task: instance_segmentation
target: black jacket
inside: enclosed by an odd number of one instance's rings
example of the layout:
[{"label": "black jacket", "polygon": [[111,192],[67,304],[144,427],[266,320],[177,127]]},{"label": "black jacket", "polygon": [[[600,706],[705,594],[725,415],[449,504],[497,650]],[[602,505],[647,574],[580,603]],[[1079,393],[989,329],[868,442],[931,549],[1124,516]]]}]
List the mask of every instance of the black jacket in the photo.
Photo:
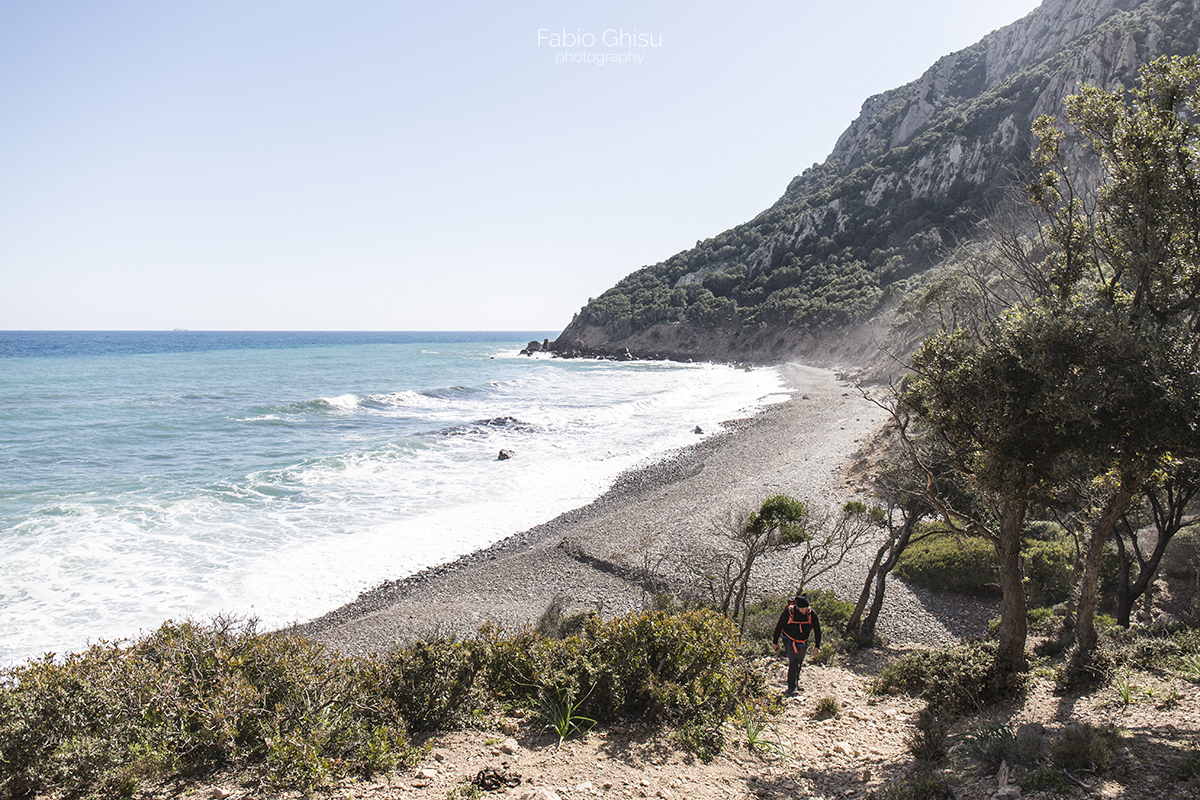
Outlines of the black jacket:
[{"label": "black jacket", "polygon": [[[819,649],[821,641],[821,630],[819,620],[814,610],[810,614],[806,614],[810,609],[806,598],[796,598],[796,614],[792,614],[789,608],[785,606],[780,616],[774,631],[773,644],[777,644],[782,634],[794,640],[804,642],[808,641],[811,633],[813,637],[812,642],[813,649]],[[811,622],[805,621],[807,615]]]}]

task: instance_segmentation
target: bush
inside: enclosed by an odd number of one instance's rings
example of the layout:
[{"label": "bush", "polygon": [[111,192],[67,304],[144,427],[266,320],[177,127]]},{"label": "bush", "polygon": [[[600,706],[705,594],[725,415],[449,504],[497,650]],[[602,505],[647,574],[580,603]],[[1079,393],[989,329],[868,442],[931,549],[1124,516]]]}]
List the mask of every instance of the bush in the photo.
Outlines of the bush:
[{"label": "bush", "polygon": [[965,594],[994,593],[997,580],[997,569],[994,548],[989,541],[981,537],[960,537],[945,534],[930,536],[913,543],[906,548],[895,569],[896,574],[903,579],[934,591],[950,591]]},{"label": "bush", "polygon": [[841,712],[841,707],[836,698],[828,696],[818,700],[814,709],[813,715],[817,720],[831,719],[840,716]]},{"label": "bush", "polygon": [[958,739],[965,752],[979,763],[986,774],[994,774],[1004,760],[1013,765],[1029,766],[1036,764],[1041,754],[1043,731],[1041,725],[1023,725],[1016,728],[998,719],[983,719],[959,735]]},{"label": "bush", "polygon": [[1111,649],[1113,661],[1127,664],[1143,670],[1168,672],[1191,673],[1190,662],[1194,659],[1200,659],[1200,629],[1188,628],[1169,633],[1143,628],[1124,629],[1114,627],[1106,629],[1105,645]]},{"label": "bush", "polygon": [[[993,544],[983,537],[958,537],[947,532],[930,536],[913,543],[903,553],[895,571],[901,578],[934,591],[952,591],[968,595],[991,594],[997,592],[997,564]],[[1075,547],[1056,524],[1050,523],[1044,525],[1034,524],[1023,539],[1022,552],[1028,599],[1031,604],[1049,606],[1066,600],[1070,591],[1075,559]],[[1116,575],[1115,557],[1110,556],[1104,561],[1102,578],[1106,589],[1111,589]]]},{"label": "bush", "polygon": [[1089,723],[1084,722],[1067,725],[1051,744],[1051,757],[1056,765],[1069,771],[1088,769],[1100,775],[1106,774],[1120,739],[1118,730],[1113,725],[1094,726]]},{"label": "bush", "polygon": [[1064,538],[1052,541],[1036,540],[1030,541],[1022,548],[1025,561],[1025,578],[1029,603],[1034,605],[1051,606],[1066,600],[1070,594],[1075,558],[1074,546]]},{"label": "bush", "polygon": [[1019,696],[1025,687],[1023,676],[1015,675],[996,677],[992,669],[996,654],[995,645],[987,642],[959,642],[945,649],[936,651],[917,651],[893,662],[880,671],[871,688],[872,693],[880,694],[894,688],[925,699],[937,713],[950,714],[972,711]]},{"label": "bush", "polygon": [[344,772],[385,768],[408,754],[404,722],[394,705],[376,691],[376,674],[368,662],[335,658],[315,644],[296,638],[258,634],[253,624],[218,618],[210,625],[168,623],[136,643],[103,643],[59,660],[51,657],[0,672],[0,760],[6,767],[0,779],[0,795],[18,797],[41,793],[131,793],[142,777],[230,766],[258,768],[273,785],[313,788]]},{"label": "bush", "polygon": [[461,725],[465,714],[487,703],[476,680],[487,664],[489,653],[485,643],[473,640],[460,641],[451,638],[417,642],[394,652],[379,664],[378,690],[387,701],[393,704],[413,731],[428,731]]},{"label": "bush", "polygon": [[919,769],[914,775],[908,777],[899,783],[886,787],[877,793],[873,793],[868,797],[874,800],[954,800],[955,795],[946,777],[935,773]]},{"label": "bush", "polygon": [[943,714],[931,705],[928,705],[919,712],[913,731],[905,735],[905,743],[911,754],[920,761],[933,762],[942,760],[947,754],[948,723]]},{"label": "bush", "polygon": [[589,616],[579,634],[556,640],[532,632],[505,639],[493,628],[474,640],[443,639],[416,643],[384,658],[343,658],[305,639],[256,633],[254,626],[220,619],[208,626],[168,623],[138,642],[100,645],[62,659],[51,657],[0,672],[0,797],[132,793],[143,778],[221,768],[256,769],[269,789],[316,789],[347,773],[390,770],[416,759],[405,732],[455,726],[501,703],[535,708],[540,698],[568,698],[571,724],[587,718],[603,721],[625,714],[683,726],[701,752],[721,748],[723,725],[740,703],[766,697],[762,677],[736,654],[737,631],[723,615],[706,611],[657,612],[604,621]]}]

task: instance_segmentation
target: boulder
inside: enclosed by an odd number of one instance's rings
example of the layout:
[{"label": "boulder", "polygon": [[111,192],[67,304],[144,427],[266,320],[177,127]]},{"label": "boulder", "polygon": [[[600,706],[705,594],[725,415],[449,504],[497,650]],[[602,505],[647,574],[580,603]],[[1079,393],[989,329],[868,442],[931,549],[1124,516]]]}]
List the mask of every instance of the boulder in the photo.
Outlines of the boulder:
[{"label": "boulder", "polygon": [[515,456],[515,452],[507,449],[501,449],[498,456],[497,460],[509,460]]}]

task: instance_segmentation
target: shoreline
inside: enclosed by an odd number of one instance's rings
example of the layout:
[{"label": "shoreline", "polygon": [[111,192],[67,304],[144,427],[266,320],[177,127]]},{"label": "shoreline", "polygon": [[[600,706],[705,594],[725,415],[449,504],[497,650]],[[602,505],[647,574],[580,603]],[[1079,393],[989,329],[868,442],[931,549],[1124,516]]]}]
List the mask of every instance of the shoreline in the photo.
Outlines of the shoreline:
[{"label": "shoreline", "polygon": [[[853,472],[858,452],[884,425],[887,413],[866,399],[849,382],[832,370],[793,364],[779,365],[790,397],[749,417],[726,421],[721,432],[650,463],[621,473],[610,488],[592,502],[456,559],[364,591],[355,600],[314,619],[279,631],[318,641],[348,656],[384,653],[416,639],[449,635],[472,637],[487,623],[511,632],[532,627],[553,600],[565,600],[567,611],[596,610],[609,616],[641,609],[658,589],[686,587],[678,563],[734,510],[754,509],[770,494],[787,494],[819,507],[834,509],[853,497],[865,498],[867,493]],[[940,621],[937,598],[923,597],[890,580],[888,605],[901,604],[899,615],[910,626],[915,616],[924,619],[921,638],[945,641],[970,632],[972,626]],[[873,548],[865,548],[815,585],[835,589],[843,597],[857,597],[865,573],[860,561],[871,558]],[[794,590],[786,557],[763,562],[754,579],[758,591],[778,595]]]}]

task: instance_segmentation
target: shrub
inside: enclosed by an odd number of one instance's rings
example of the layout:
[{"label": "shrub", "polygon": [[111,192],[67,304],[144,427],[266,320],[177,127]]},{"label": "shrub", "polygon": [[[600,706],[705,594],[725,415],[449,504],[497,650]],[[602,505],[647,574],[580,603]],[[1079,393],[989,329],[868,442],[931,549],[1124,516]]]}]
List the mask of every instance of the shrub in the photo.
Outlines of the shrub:
[{"label": "shrub", "polygon": [[879,674],[872,685],[872,691],[878,694],[893,688],[921,697],[940,713],[959,713],[978,709],[1018,696],[1025,687],[1023,676],[1015,675],[996,677],[991,669],[995,660],[995,645],[990,642],[958,642],[940,651],[916,651],[886,666]]},{"label": "shrub", "polygon": [[[905,550],[895,570],[901,578],[934,591],[950,591],[974,595],[997,592],[997,565],[994,548],[990,541],[982,537],[959,537],[947,532],[930,536],[913,543]],[[1075,559],[1075,548],[1070,539],[1062,535],[1059,526],[1052,524],[1033,526],[1027,536],[1023,538],[1022,553],[1029,602],[1038,605],[1053,605],[1067,599],[1070,591]],[[1104,561],[1102,578],[1106,587],[1111,588],[1115,579],[1115,558],[1109,557]]]},{"label": "shrub", "polygon": [[409,754],[403,721],[395,707],[375,691],[376,676],[369,662],[335,658],[318,645],[300,639],[257,633],[253,624],[218,618],[209,625],[167,623],[150,635],[134,643],[103,643],[61,659],[50,657],[0,672],[0,760],[6,768],[0,778],[0,795],[18,797],[36,794],[131,793],[143,777],[227,766],[259,768],[274,786],[317,787],[341,772],[384,768]]},{"label": "shrub", "polygon": [[821,720],[835,718],[841,715],[841,707],[835,697],[824,697],[817,701],[813,714],[816,719]]},{"label": "shrub", "polygon": [[1119,732],[1113,725],[1097,726],[1084,722],[1071,724],[1064,728],[1051,744],[1051,757],[1056,765],[1069,771],[1087,769],[1101,775],[1107,772],[1119,741]]},{"label": "shrub", "polygon": [[985,773],[994,774],[1005,760],[1014,765],[1034,765],[1041,755],[1043,732],[1040,725],[1025,725],[1015,728],[999,719],[982,719],[957,737],[965,752],[979,762]]},{"label": "shrub", "polygon": [[488,661],[488,648],[484,642],[474,640],[460,641],[450,638],[418,642],[394,652],[379,664],[378,690],[386,700],[393,704],[413,731],[426,731],[456,726],[462,723],[465,714],[477,707],[487,705],[480,686],[475,682]]},{"label": "shrub", "polygon": [[1029,541],[1022,549],[1025,562],[1024,572],[1029,602],[1035,605],[1049,606],[1065,601],[1070,594],[1075,558],[1074,546],[1064,538],[1050,541],[1038,540]]},{"label": "shrub", "polygon": [[[840,599],[834,591],[819,588],[806,591],[810,604],[817,616],[822,627],[823,641],[831,641],[844,633],[846,624],[854,610],[854,604]],[[748,606],[744,637],[750,641],[770,641],[780,614],[790,598],[785,596],[765,598]]]},{"label": "shrub", "polygon": [[875,800],[953,800],[955,795],[946,777],[932,772],[919,770],[913,775],[896,784],[887,787],[869,796]]},{"label": "shrub", "polygon": [[1023,541],[1035,541],[1052,542],[1065,539],[1067,535],[1066,531],[1059,523],[1049,520],[1035,520],[1027,524],[1022,537]]},{"label": "shrub", "polygon": [[905,735],[905,743],[910,752],[916,759],[927,762],[936,762],[944,758],[947,753],[948,724],[942,713],[931,705],[928,705],[919,712],[913,731]]},{"label": "shrub", "polygon": [[539,699],[567,698],[566,733],[582,722],[631,715],[680,725],[703,754],[721,748],[721,728],[740,703],[766,697],[761,676],[736,654],[738,640],[731,622],[713,611],[645,612],[607,621],[589,616],[578,634],[555,640],[532,632],[505,639],[493,628],[474,640],[443,639],[419,642],[382,658],[341,658],[304,639],[258,633],[252,624],[217,619],[209,626],[169,623],[136,643],[102,644],[61,659],[51,657],[0,671],[0,797],[132,793],[144,777],[229,767],[257,769],[270,790],[314,790],[347,773],[387,770],[415,760],[416,751],[407,743],[406,732],[460,725],[473,715],[501,703],[535,706]]},{"label": "shrub", "polygon": [[895,569],[896,574],[903,579],[934,591],[951,591],[966,594],[994,592],[997,579],[997,570],[994,549],[989,541],[981,537],[960,537],[944,534],[930,536],[913,543],[906,548]]},{"label": "shrub", "polygon": [[833,590],[814,589],[807,592],[810,603],[821,623],[823,636],[831,639],[844,635],[846,625],[854,611],[855,603],[840,599]]},{"label": "shrub", "polygon": [[738,637],[732,622],[711,610],[686,610],[673,612],[651,611],[605,621],[592,616],[580,634],[554,642],[531,632],[511,639],[490,641],[487,680],[489,694],[499,701],[534,706],[543,690],[578,699],[577,716],[603,723],[622,715],[642,717],[661,722],[701,721],[707,727],[720,726],[744,700],[766,695],[762,679],[737,653]]}]

